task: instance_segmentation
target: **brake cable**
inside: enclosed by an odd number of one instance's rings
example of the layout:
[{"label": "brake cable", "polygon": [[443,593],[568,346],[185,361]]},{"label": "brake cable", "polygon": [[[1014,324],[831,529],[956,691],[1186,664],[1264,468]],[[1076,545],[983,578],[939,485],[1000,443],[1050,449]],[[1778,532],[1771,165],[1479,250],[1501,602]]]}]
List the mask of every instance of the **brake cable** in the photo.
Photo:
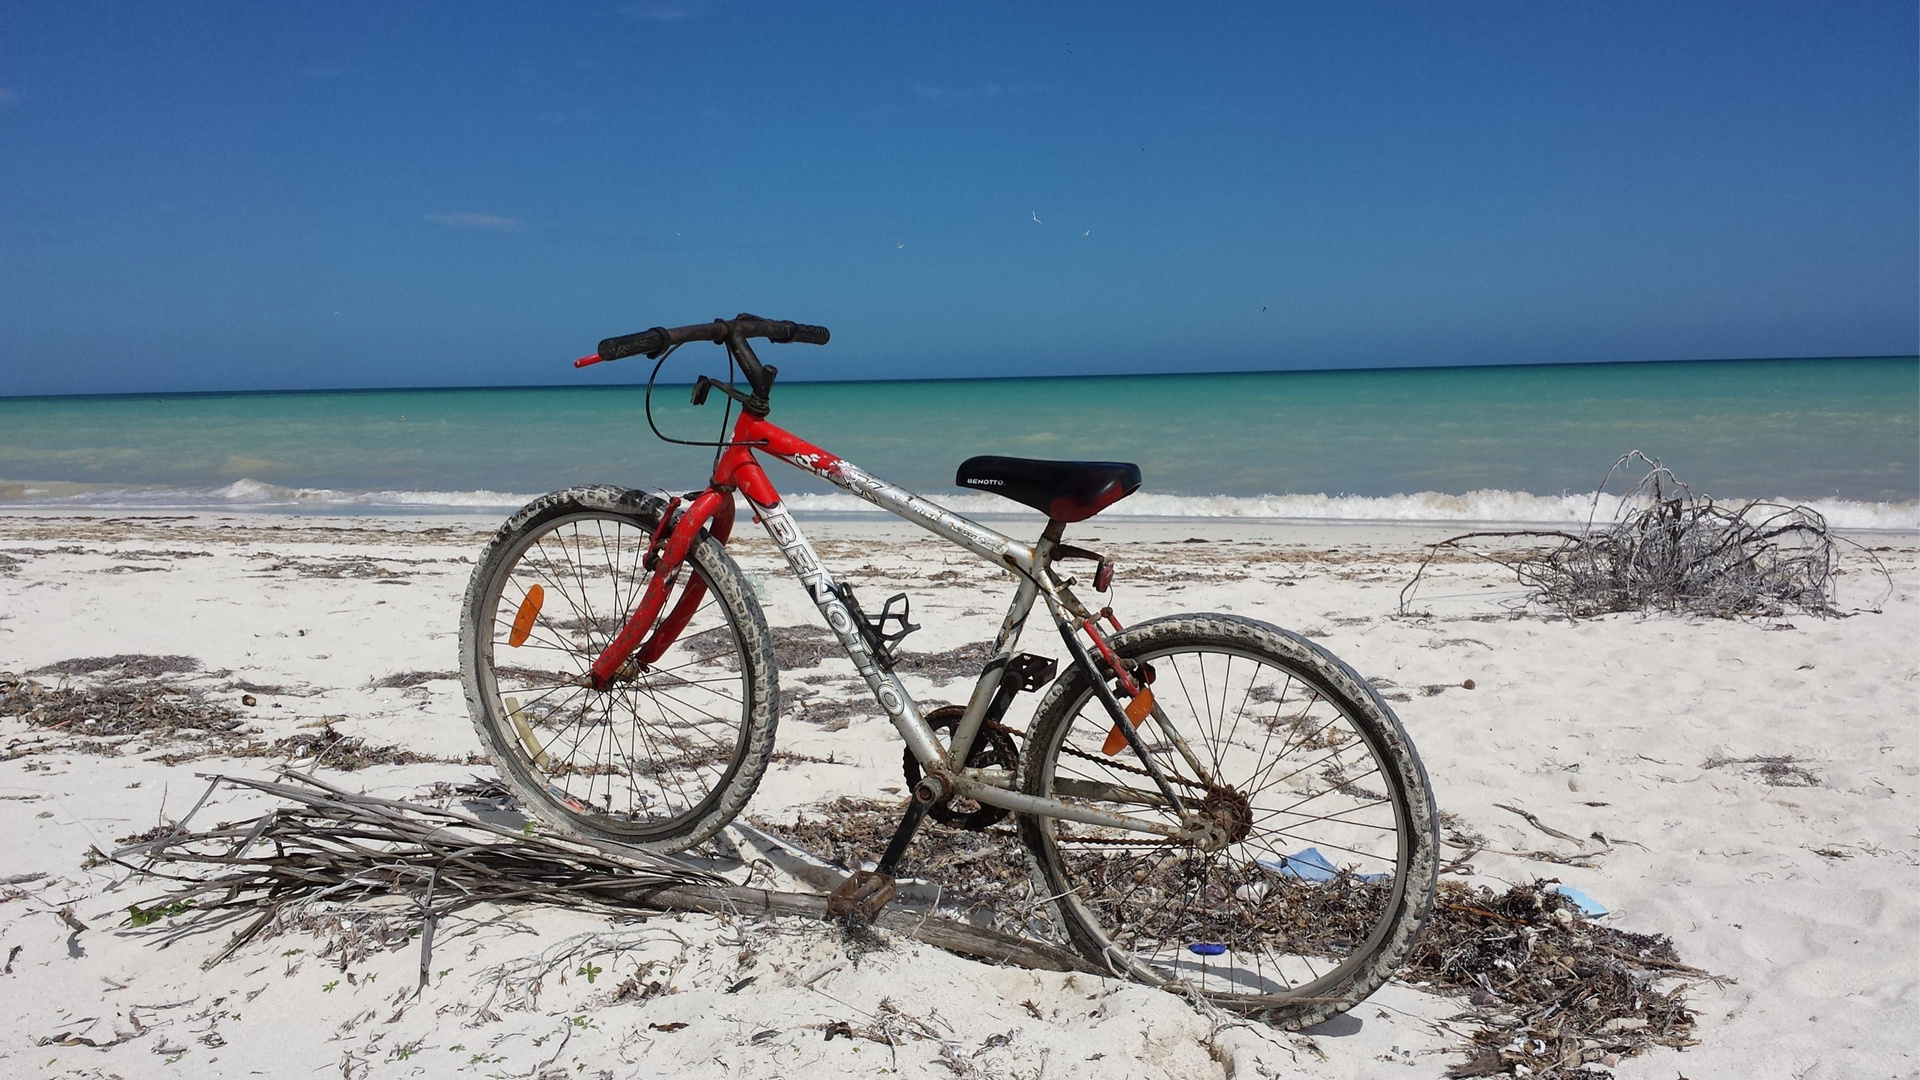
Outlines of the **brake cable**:
[{"label": "brake cable", "polygon": [[[717,473],[721,459],[727,444],[727,437],[731,415],[731,408],[735,398],[729,393],[724,404],[722,424],[720,426],[720,442],[715,444],[714,468]],[[730,391],[734,387],[737,362],[730,349],[728,349],[729,368],[727,385]]]},{"label": "brake cable", "polygon": [[[645,392],[644,403],[645,414],[649,427],[655,436],[661,440],[673,444],[716,448],[715,461],[717,465],[721,453],[727,448],[735,446],[764,446],[762,441],[738,442],[729,440],[725,437],[731,417],[732,396],[727,394],[728,399],[723,416],[720,441],[715,442],[681,439],[666,435],[658,427],[651,409],[651,396],[659,373],[669,357],[681,346],[677,342],[660,355],[649,377]],[[729,351],[729,376],[725,386],[732,389],[735,385],[734,373],[737,363]]]}]

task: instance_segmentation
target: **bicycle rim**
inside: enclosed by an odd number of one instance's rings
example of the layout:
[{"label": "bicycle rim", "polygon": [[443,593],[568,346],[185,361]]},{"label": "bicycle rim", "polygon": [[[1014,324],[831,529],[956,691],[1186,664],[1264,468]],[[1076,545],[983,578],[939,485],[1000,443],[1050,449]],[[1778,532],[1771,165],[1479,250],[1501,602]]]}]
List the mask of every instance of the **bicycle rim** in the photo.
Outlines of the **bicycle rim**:
[{"label": "bicycle rim", "polygon": [[650,523],[625,515],[590,511],[563,515],[530,526],[503,551],[477,625],[482,628],[479,692],[494,731],[496,754],[546,809],[584,832],[642,843],[686,833],[718,803],[747,754],[754,690],[745,662],[744,632],[697,558],[686,559],[670,597],[677,598],[690,576],[698,579],[706,593],[685,629],[657,661],[643,667],[631,663],[605,692],[585,684],[590,666],[620,629],[652,578],[641,564],[652,534]]},{"label": "bicycle rim", "polygon": [[[1184,986],[1244,1012],[1287,1007],[1325,1016],[1349,1006],[1385,980],[1424,916],[1430,884],[1430,852],[1420,860],[1407,780],[1411,772],[1429,821],[1424,781],[1396,729],[1340,684],[1338,661],[1322,666],[1262,645],[1257,630],[1233,635],[1180,632],[1140,635],[1120,646],[1121,655],[1150,665],[1157,705],[1200,762],[1194,767],[1150,718],[1141,728],[1156,764],[1170,777],[1181,800],[1224,824],[1233,841],[1216,853],[1160,842],[1132,833],[1049,819],[1028,821],[1029,841],[1057,893],[1074,943],[1120,973],[1149,982]],[[1121,793],[1155,791],[1130,749],[1104,754],[1112,722],[1084,679],[1036,724],[1036,784],[1067,802],[1177,823],[1177,814]]]}]

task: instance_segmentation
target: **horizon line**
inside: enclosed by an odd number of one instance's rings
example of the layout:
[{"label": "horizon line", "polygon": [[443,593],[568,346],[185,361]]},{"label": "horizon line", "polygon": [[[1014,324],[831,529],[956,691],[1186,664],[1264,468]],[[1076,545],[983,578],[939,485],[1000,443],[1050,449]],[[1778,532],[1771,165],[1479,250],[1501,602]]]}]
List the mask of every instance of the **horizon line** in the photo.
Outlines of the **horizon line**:
[{"label": "horizon line", "polygon": [[[1920,360],[1920,354],[1861,354],[1834,356],[1711,357],[1672,359],[1642,359],[1587,361],[1537,361],[1524,363],[1384,364],[1361,367],[1331,367],[1173,372],[1081,373],[848,379],[791,379],[781,385],[841,385],[891,383],[928,383],[1086,379],[1218,377],[1242,375],[1340,374],[1387,371],[1489,370],[1623,366],[1630,365],[1880,360]],[[610,384],[548,383],[334,387],[291,387],[224,390],[164,390],[31,394],[0,394],[0,401],[75,398],[129,398],[297,394],[397,393],[435,391],[559,390],[645,388],[646,382]],[[691,378],[685,382],[663,381],[654,385],[671,386],[693,385]]]}]

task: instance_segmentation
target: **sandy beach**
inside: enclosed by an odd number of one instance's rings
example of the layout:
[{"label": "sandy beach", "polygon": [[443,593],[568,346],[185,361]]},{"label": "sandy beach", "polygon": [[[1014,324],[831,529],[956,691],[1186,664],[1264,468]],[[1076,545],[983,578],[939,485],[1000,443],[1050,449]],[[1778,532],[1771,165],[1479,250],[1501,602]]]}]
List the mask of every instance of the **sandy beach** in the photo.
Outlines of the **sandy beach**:
[{"label": "sandy beach", "polygon": [[[246,946],[210,969],[224,932],[156,947],[153,929],[128,926],[127,908],[161,889],[87,857],[187,813],[215,773],[257,776],[302,760],[321,732],[385,751],[350,771],[321,758],[317,774],[354,791],[460,806],[449,787],[489,776],[455,676],[460,595],[497,518],[98,512],[0,514],[0,670],[49,688],[165,683],[234,712],[233,728],[95,737],[0,716],[0,959],[0,1074],[12,1076],[544,1076],[1439,1077],[1458,1062],[1475,1010],[1465,1000],[1393,983],[1341,1020],[1298,1034],[1246,1024],[1139,985],[979,963],[904,939],[855,949],[824,923],[668,915],[626,922],[530,905],[472,913],[442,929],[432,982],[416,995],[404,908],[342,914]],[[1618,1077],[1905,1078],[1920,1066],[1920,537],[1857,533],[1892,573],[1890,588],[1849,548],[1838,589],[1847,617],[1723,621],[1623,614],[1579,621],[1509,614],[1520,588],[1502,567],[1467,560],[1435,566],[1406,616],[1398,602],[1428,543],[1454,531],[1420,526],[1094,520],[1069,535],[1119,561],[1115,609],[1129,622],[1179,611],[1237,612],[1310,634],[1387,695],[1421,752],[1452,836],[1481,838],[1463,882],[1494,887],[1554,877],[1606,906],[1605,924],[1671,938],[1682,960],[1714,977],[1689,980],[1697,1045],[1620,1059]],[[833,659],[782,674],[780,749],[748,817],[785,824],[840,796],[901,798],[900,743],[869,701],[855,710],[850,664]],[[922,629],[905,651],[936,653],[990,636],[1010,590],[1001,574],[900,525],[851,516],[804,523],[835,571],[875,597],[908,590]],[[744,529],[732,550],[761,593],[770,625],[811,635],[819,619],[766,540]],[[195,821],[240,821],[266,809],[261,800],[218,792]],[[907,678],[922,702],[964,702],[968,682]],[[893,1043],[822,1035],[841,1022],[899,1033]]]}]

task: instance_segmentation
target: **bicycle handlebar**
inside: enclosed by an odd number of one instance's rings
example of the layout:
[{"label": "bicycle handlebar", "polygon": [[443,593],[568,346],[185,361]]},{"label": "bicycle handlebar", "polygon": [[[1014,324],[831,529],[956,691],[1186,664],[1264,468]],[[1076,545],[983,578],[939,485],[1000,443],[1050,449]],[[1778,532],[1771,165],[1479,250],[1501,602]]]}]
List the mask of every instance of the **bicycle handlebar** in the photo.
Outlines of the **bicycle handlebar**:
[{"label": "bicycle handlebar", "polygon": [[[761,363],[748,343],[749,338],[762,338],[776,343],[799,342],[824,346],[830,340],[830,332],[825,327],[780,320],[768,320],[743,313],[731,320],[717,319],[707,323],[671,328],[656,327],[642,332],[602,340],[594,354],[575,360],[575,368],[641,354],[657,359],[671,348],[690,341],[723,342],[745,375],[753,393],[743,400],[743,408],[758,415],[766,415],[771,387],[778,369]],[[696,405],[706,396],[700,389],[695,392]]]},{"label": "bicycle handlebar", "polygon": [[595,354],[575,361],[576,367],[643,354],[651,358],[657,357],[673,346],[694,341],[724,342],[736,334],[742,339],[761,338],[777,343],[795,342],[818,345],[827,345],[831,332],[824,327],[779,320],[766,320],[745,313],[732,320],[715,319],[711,322],[673,328],[655,327],[642,332],[609,338],[600,342]]}]

